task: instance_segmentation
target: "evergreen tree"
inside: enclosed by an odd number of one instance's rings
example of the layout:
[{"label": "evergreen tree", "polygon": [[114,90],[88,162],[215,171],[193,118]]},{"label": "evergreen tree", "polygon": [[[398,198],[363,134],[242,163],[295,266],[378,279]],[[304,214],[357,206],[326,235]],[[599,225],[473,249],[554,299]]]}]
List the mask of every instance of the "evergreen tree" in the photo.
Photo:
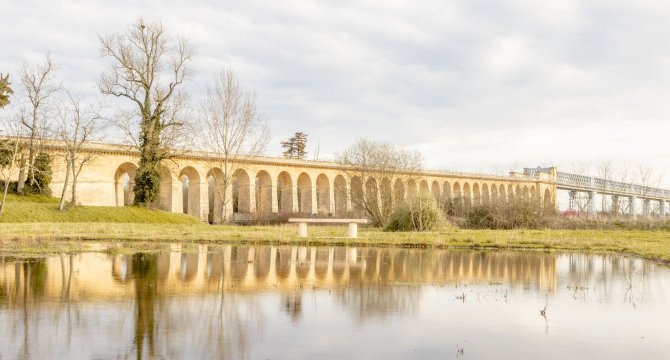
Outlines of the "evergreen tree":
[{"label": "evergreen tree", "polygon": [[281,146],[285,149],[283,152],[284,157],[298,159],[305,159],[307,154],[306,150],[308,133],[300,132],[295,132],[294,136],[285,141],[281,141]]},{"label": "evergreen tree", "polygon": [[307,154],[306,150],[308,134],[302,132],[298,132],[294,134],[295,142],[295,146],[296,158],[303,159],[305,159]]},{"label": "evergreen tree", "polygon": [[2,76],[2,74],[0,74],[0,108],[4,107],[10,103],[9,96],[13,94],[13,91],[10,86],[9,79],[9,75]]},{"label": "evergreen tree", "polygon": [[281,142],[281,146],[285,149],[283,152],[284,157],[291,158],[293,158],[295,153],[295,138],[293,137],[289,139]]}]

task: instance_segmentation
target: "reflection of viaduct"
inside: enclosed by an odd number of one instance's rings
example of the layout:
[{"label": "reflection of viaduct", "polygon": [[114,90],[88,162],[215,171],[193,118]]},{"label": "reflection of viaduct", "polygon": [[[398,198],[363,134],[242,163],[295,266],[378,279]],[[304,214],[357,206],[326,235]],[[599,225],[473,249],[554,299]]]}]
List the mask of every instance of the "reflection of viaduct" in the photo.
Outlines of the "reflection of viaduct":
[{"label": "reflection of viaduct", "polygon": [[[353,283],[361,284],[387,283],[392,282],[437,283],[483,281],[527,282],[542,288],[552,288],[554,284],[554,256],[526,256],[518,254],[404,250],[400,249],[383,249],[327,247],[224,246],[220,248],[207,249],[203,246],[198,253],[182,253],[158,258],[160,277],[178,282],[187,283],[210,289],[212,282],[218,283],[222,280],[223,287],[244,290],[254,290],[260,288],[294,288],[299,286],[340,287]],[[113,266],[118,269],[118,262],[128,258],[116,257]]]},{"label": "reflection of viaduct", "polygon": [[[548,254],[528,254],[497,252],[455,252],[444,250],[421,250],[327,247],[222,246],[213,247],[199,246],[198,252],[179,252],[182,248],[173,244],[173,251],[154,254],[114,255],[87,253],[71,258],[72,264],[57,257],[46,259],[41,268],[43,278],[35,279],[35,271],[30,265],[16,266],[14,262],[1,263],[0,287],[6,290],[6,295],[11,297],[34,293],[32,287],[41,289],[39,294],[56,297],[61,295],[65,274],[76,273],[67,286],[74,290],[70,297],[114,298],[132,296],[128,290],[134,286],[134,282],[150,275],[159,292],[193,294],[226,291],[247,291],[281,289],[339,288],[354,285],[369,285],[395,283],[422,283],[426,284],[484,282],[495,282],[517,284],[553,291],[556,286],[555,256]],[[30,284],[20,279],[31,279]],[[25,277],[32,271],[33,277]]]},{"label": "reflection of viaduct", "polygon": [[[430,193],[438,200],[449,201],[461,201],[465,207],[495,201],[508,201],[516,197],[533,199],[547,206],[555,205],[555,184],[550,175],[540,174],[531,177],[519,174],[508,176],[497,176],[430,171],[426,171],[391,182],[388,177],[362,179],[358,177],[347,177],[341,165],[331,162],[258,157],[242,159],[236,166],[235,186],[229,190],[228,214],[237,213],[243,219],[247,213],[326,213],[342,215],[353,209],[350,199],[352,194],[376,194],[382,208],[415,195],[420,191]],[[161,204],[163,208],[175,212],[185,212],[211,222],[219,222],[223,208],[219,197],[222,172],[220,167],[221,161],[209,153],[191,152],[166,163],[162,168],[161,187]],[[83,170],[78,185],[79,200],[82,204],[114,206],[123,206],[132,202],[133,177],[137,169],[138,153],[117,145],[91,144],[86,151],[97,154],[94,163]],[[57,162],[54,166],[52,189],[54,193],[60,193],[64,176],[63,164]],[[379,193],[394,194],[390,199],[381,200]]]}]

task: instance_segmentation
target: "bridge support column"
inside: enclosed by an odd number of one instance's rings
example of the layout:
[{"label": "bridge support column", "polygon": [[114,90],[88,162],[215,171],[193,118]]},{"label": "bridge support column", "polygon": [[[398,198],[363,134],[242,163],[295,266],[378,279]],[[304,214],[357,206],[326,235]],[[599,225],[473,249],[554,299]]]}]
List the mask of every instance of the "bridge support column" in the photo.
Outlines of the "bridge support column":
[{"label": "bridge support column", "polygon": [[575,191],[570,191],[569,194],[569,211],[576,211],[578,210],[577,201],[577,192]]},{"label": "bridge support column", "polygon": [[629,199],[629,214],[631,217],[635,217],[636,213],[635,205],[636,201],[636,197],[632,196],[630,196]]},{"label": "bridge support column", "polygon": [[300,207],[299,202],[298,192],[299,188],[296,186],[292,186],[292,212],[296,213],[299,212]]},{"label": "bridge support column", "polygon": [[645,217],[649,217],[651,214],[651,201],[648,199],[643,199],[643,216]]},{"label": "bridge support column", "polygon": [[349,180],[347,178],[346,183],[346,189],[347,189],[345,193],[346,213],[348,214],[353,210],[352,206],[351,195],[351,184]]},{"label": "bridge support column", "polygon": [[223,214],[221,214],[221,219],[224,223],[232,220],[234,207],[233,193],[232,184],[225,187],[222,191],[225,191],[226,195],[225,197],[226,201],[223,205]]},{"label": "bridge support column", "polygon": [[619,196],[617,195],[612,195],[611,198],[612,201],[611,210],[610,212],[616,215],[618,215],[620,211],[619,200]]},{"label": "bridge support column", "polygon": [[244,197],[248,199],[249,209],[249,214],[255,214],[257,210],[256,187],[255,181],[256,177],[256,174],[250,172],[249,176],[250,180],[250,184],[247,189],[240,188],[240,193],[244,192],[243,197],[241,194],[240,198]]},{"label": "bridge support column", "polygon": [[271,212],[274,213],[278,213],[279,211],[278,197],[278,193],[277,191],[278,189],[276,185],[276,181],[273,181],[271,188]]},{"label": "bridge support column", "polygon": [[318,212],[318,203],[317,192],[317,188],[316,186],[312,186],[311,189],[311,213],[313,214],[317,214]]},{"label": "bridge support column", "polygon": [[200,219],[205,222],[208,222],[209,218],[209,213],[210,209],[209,204],[209,199],[208,184],[206,178],[200,181],[199,186],[200,191],[199,192],[199,197]]},{"label": "bridge support column", "polygon": [[589,216],[594,216],[596,215],[595,204],[595,197],[596,193],[592,191],[590,191],[589,193],[588,191],[588,196],[587,211]]},{"label": "bridge support column", "polygon": [[336,191],[334,183],[334,179],[330,181],[329,188],[329,195],[328,193],[329,201],[329,207],[328,211],[329,213],[334,215],[336,211],[335,206],[335,193]]},{"label": "bridge support column", "polygon": [[666,201],[664,200],[659,200],[659,216],[664,217],[666,216]]},{"label": "bridge support column", "polygon": [[177,179],[174,181],[172,181],[171,195],[172,199],[172,207],[171,211],[175,213],[183,213],[183,183]]},{"label": "bridge support column", "polygon": [[231,188],[226,191],[226,203],[221,205],[221,209],[217,209],[216,211],[221,211],[220,217],[223,224],[233,219],[233,192]]}]

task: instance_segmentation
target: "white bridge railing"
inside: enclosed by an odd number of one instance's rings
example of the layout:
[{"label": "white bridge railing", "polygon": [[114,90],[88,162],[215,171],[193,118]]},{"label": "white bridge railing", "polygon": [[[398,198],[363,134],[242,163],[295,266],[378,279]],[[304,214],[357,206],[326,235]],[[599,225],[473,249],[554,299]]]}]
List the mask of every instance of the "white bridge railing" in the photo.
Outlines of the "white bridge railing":
[{"label": "white bridge railing", "polygon": [[[567,189],[584,190],[584,189],[602,193],[622,194],[639,197],[648,198],[670,198],[670,190],[654,187],[640,185],[636,184],[604,179],[595,177],[557,171],[556,174],[556,181],[558,187]],[[524,169],[526,174],[532,176],[541,173],[550,173],[551,168],[529,168]]]}]

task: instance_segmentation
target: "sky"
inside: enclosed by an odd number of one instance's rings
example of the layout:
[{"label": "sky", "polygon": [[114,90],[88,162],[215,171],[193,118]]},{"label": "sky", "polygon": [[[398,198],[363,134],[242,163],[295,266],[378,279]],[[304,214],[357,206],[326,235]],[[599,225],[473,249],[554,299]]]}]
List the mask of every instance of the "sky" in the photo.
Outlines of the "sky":
[{"label": "sky", "polygon": [[332,158],[359,138],[388,142],[423,153],[425,168],[469,172],[500,173],[525,167],[556,166],[565,171],[597,171],[598,166],[606,160],[634,175],[640,167],[653,167],[658,174],[667,172],[670,131],[670,2],[651,0],[630,1],[516,0],[496,1],[474,0],[301,1],[188,1],[4,0],[0,14],[0,73],[10,73],[15,85],[22,62],[40,62],[48,52],[58,66],[58,80],[66,88],[85,98],[107,101],[97,88],[98,75],[109,67],[109,61],[100,57],[99,36],[124,31],[136,18],[161,22],[171,36],[187,38],[196,50],[190,66],[194,74],[184,88],[196,103],[224,66],[235,70],[243,86],[256,92],[259,109],[270,122],[273,133],[267,155],[280,155],[279,142],[299,130],[309,133],[309,157]]}]

